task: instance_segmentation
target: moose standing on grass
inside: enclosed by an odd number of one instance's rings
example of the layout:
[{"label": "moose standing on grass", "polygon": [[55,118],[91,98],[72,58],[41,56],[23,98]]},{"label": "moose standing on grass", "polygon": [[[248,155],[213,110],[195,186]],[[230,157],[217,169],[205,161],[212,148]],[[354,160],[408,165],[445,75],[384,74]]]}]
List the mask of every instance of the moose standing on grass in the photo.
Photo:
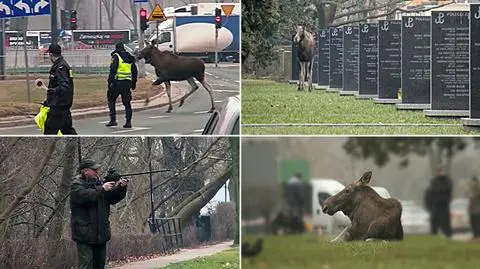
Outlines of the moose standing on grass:
[{"label": "moose standing on grass", "polygon": [[391,198],[386,199],[381,197],[375,190],[368,186],[373,172],[368,171],[357,181],[348,185],[340,192],[324,201],[322,210],[329,215],[333,215],[340,210],[351,219],[352,224],[343,231],[336,239],[344,234],[344,241],[377,239],[390,240],[403,240],[403,228],[401,224],[401,219],[402,207],[398,200]]},{"label": "moose standing on grass", "polygon": [[186,98],[195,92],[200,87],[195,83],[194,79],[198,80],[209,94],[211,103],[211,109],[207,112],[212,113],[215,109],[211,86],[207,82],[205,76],[205,63],[200,59],[192,57],[179,56],[169,51],[161,51],[152,44],[148,44],[145,48],[138,53],[137,60],[144,58],[146,62],[151,64],[155,69],[157,79],[152,85],[159,85],[165,82],[167,94],[169,99],[169,107],[167,112],[171,112],[173,108],[171,98],[171,81],[182,81],[186,80],[191,86],[191,91],[189,92],[180,99],[179,108],[183,105]]},{"label": "moose standing on grass", "polygon": [[298,47],[297,56],[299,60],[300,66],[300,73],[299,78],[298,91],[303,91],[305,81],[308,81],[308,91],[311,92],[313,87],[312,84],[313,59],[314,55],[315,40],[313,35],[305,29],[305,26],[297,26],[296,34],[294,37],[294,42],[298,43]]}]

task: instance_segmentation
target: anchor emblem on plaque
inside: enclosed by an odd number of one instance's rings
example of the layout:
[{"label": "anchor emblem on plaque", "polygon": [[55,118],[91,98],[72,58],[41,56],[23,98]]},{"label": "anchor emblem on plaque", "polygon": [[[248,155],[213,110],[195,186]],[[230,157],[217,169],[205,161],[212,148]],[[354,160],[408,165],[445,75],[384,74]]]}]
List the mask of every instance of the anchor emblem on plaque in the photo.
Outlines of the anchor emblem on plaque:
[{"label": "anchor emblem on plaque", "polygon": [[383,25],[381,26],[381,30],[386,31],[388,31],[389,27],[389,22],[388,21],[384,21]]},{"label": "anchor emblem on plaque", "polygon": [[352,27],[350,26],[348,26],[345,31],[345,34],[350,35],[352,34]]},{"label": "anchor emblem on plaque", "polygon": [[338,29],[334,28],[332,32],[332,36],[336,37],[337,35],[338,37]]},{"label": "anchor emblem on plaque", "polygon": [[413,27],[413,23],[414,19],[413,17],[409,17],[407,20],[406,24],[405,22],[405,27],[407,28],[411,28]]},{"label": "anchor emblem on plaque", "polygon": [[361,33],[368,33],[369,29],[369,25],[368,24],[364,24],[361,31],[363,32]]},{"label": "anchor emblem on plaque", "polygon": [[326,32],[323,30],[321,31],[319,36],[322,38],[325,38],[326,36]]},{"label": "anchor emblem on plaque", "polygon": [[445,14],[443,12],[439,12],[441,13],[438,13],[438,17],[435,19],[435,23],[438,24],[443,24],[444,22],[444,18]]},{"label": "anchor emblem on plaque", "polygon": [[474,18],[478,20],[479,18],[480,20],[480,6],[478,6],[478,10],[477,11],[474,15]]}]

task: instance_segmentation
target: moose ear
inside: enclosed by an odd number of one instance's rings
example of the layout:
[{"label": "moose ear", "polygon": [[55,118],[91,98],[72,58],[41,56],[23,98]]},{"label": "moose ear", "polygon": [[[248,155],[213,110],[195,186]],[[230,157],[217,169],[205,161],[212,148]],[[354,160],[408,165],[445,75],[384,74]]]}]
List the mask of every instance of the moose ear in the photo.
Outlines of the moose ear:
[{"label": "moose ear", "polygon": [[358,185],[366,185],[370,182],[372,174],[372,172],[370,171],[366,172],[365,172],[362,177],[358,180]]}]

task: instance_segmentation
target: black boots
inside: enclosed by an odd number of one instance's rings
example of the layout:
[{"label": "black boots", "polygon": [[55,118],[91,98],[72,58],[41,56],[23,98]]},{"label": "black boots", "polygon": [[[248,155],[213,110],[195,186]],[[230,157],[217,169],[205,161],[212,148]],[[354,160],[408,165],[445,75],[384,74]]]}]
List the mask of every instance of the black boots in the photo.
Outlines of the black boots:
[{"label": "black boots", "polygon": [[116,121],[114,120],[109,120],[111,121],[107,123],[106,126],[106,127],[117,126],[118,125]]},{"label": "black boots", "polygon": [[131,121],[129,120],[127,120],[125,124],[124,126],[123,124],[123,128],[132,128]]}]

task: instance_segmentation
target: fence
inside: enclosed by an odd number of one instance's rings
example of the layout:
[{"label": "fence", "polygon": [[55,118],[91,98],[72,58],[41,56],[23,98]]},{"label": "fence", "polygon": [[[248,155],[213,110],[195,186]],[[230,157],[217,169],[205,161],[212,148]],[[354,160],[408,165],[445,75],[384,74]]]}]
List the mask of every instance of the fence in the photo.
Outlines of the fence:
[{"label": "fence", "polygon": [[163,245],[162,243],[163,252],[169,254],[175,253],[177,250],[183,247],[183,239],[180,218],[175,217],[171,218],[155,218],[155,225],[156,231],[160,237],[162,237]]},{"label": "fence", "polygon": [[257,64],[255,58],[251,57],[244,63],[242,72],[248,77],[250,75],[259,78],[266,78],[278,81],[287,81],[291,79],[292,69],[292,55],[291,46],[278,46],[275,50],[276,57],[274,61],[267,66],[263,67]]}]

